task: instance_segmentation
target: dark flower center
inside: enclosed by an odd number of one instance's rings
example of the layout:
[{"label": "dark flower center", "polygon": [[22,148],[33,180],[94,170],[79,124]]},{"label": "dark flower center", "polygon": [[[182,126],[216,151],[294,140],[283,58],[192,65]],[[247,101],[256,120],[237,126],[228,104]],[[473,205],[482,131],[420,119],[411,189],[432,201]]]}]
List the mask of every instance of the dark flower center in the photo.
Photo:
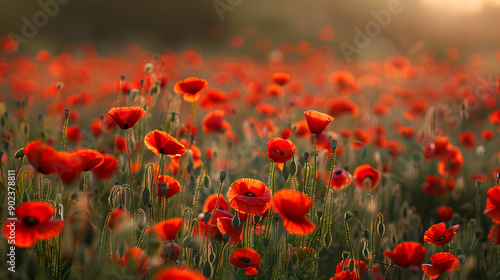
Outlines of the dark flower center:
[{"label": "dark flower center", "polygon": [[275,153],[283,156],[284,155],[282,151],[278,150],[277,150],[273,152],[275,152]]},{"label": "dark flower center", "polygon": [[28,226],[32,226],[38,224],[39,222],[40,221],[36,218],[32,217],[28,217],[24,219],[23,218],[23,223]]},{"label": "dark flower center", "polygon": [[251,261],[248,257],[244,257],[240,259],[242,262],[246,263],[251,264]]},{"label": "dark flower center", "polygon": [[338,170],[334,173],[337,177],[338,176],[342,175],[343,171],[342,170]]},{"label": "dark flower center", "polygon": [[447,237],[443,236],[440,236],[438,239],[438,241],[441,241],[445,239]]},{"label": "dark flower center", "polygon": [[244,194],[245,196],[252,197],[256,197],[256,195],[255,194],[251,192],[248,192]]},{"label": "dark flower center", "polygon": [[128,124],[125,123],[124,125],[124,129],[128,129]]},{"label": "dark flower center", "polygon": [[159,151],[162,155],[164,150],[163,148],[160,148]]}]

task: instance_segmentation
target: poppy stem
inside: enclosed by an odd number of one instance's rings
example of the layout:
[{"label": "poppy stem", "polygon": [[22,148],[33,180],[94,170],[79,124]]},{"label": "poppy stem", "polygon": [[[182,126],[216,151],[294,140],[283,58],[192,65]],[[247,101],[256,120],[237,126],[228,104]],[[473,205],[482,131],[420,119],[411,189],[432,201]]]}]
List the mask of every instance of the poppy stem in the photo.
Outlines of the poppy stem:
[{"label": "poppy stem", "polygon": [[62,139],[61,148],[63,152],[65,151],[66,137],[66,132],[68,125],[68,116],[66,116],[65,119],[64,126],[63,124]]},{"label": "poppy stem", "polygon": [[[223,184],[223,180],[221,180],[219,184],[218,190],[216,203],[214,208],[212,211],[211,219],[210,221],[210,225],[208,229],[208,241],[209,239],[210,241],[210,236],[211,230],[213,223],[213,221],[215,218],[216,211],[218,207],[220,196],[222,189]],[[207,261],[209,258],[209,241],[207,243]]]},{"label": "poppy stem", "polygon": [[83,191],[84,195],[86,193],[87,185],[87,171],[83,171]]},{"label": "poppy stem", "polygon": [[314,205],[315,201],[315,195],[316,189],[315,191],[316,183],[317,164],[317,150],[316,139],[316,135],[314,132],[312,137],[313,141],[314,158],[312,176],[314,177],[312,178],[311,195],[312,205]]},{"label": "poppy stem", "polygon": [[164,154],[161,154],[160,163],[159,162],[159,167],[155,181],[152,184],[150,200],[151,198],[151,207],[153,223],[155,222],[154,206],[154,202],[153,195],[154,194],[153,190],[153,186],[159,187],[159,180],[160,172],[162,171],[163,167],[163,162]]},{"label": "poppy stem", "polygon": [[190,113],[192,113],[192,117],[190,130],[190,134],[193,135],[194,135],[195,116],[196,106],[196,104],[194,100],[192,103],[192,109],[191,107],[192,112]]},{"label": "poppy stem", "polygon": [[132,175],[131,160],[131,156],[130,145],[128,129],[125,130],[126,138],[127,154],[127,158],[129,169],[129,184],[132,188],[132,182],[133,180]]}]

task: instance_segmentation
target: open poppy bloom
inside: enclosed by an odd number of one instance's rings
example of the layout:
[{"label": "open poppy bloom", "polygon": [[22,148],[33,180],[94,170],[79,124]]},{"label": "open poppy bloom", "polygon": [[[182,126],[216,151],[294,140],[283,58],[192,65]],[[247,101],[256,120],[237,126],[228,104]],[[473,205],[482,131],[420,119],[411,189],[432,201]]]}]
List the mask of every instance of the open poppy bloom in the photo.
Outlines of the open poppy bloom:
[{"label": "open poppy bloom", "polygon": [[104,159],[103,155],[97,151],[92,149],[84,148],[77,148],[73,153],[75,154],[76,158],[78,161],[78,166],[79,170],[84,171],[88,171],[93,169],[99,166],[103,163]]},{"label": "open poppy bloom", "polygon": [[230,262],[233,266],[237,267],[244,268],[246,275],[254,275],[258,272],[256,267],[262,262],[261,257],[258,252],[252,249],[248,248],[241,248],[234,251],[233,252],[230,257]]},{"label": "open poppy bloom", "polygon": [[285,189],[277,192],[273,197],[271,202],[273,207],[280,215],[283,220],[283,227],[292,234],[296,234],[303,235],[308,234],[315,229],[315,225],[305,217],[311,206],[312,202],[307,196],[297,191]]},{"label": "open poppy bloom", "polygon": [[461,171],[464,164],[464,160],[461,150],[456,147],[452,147],[447,155],[442,158],[438,165],[438,172],[443,176],[454,178],[458,176]]},{"label": "open poppy bloom", "polygon": [[459,228],[459,224],[452,227],[447,230],[445,225],[444,223],[440,223],[432,226],[425,232],[424,237],[424,241],[430,243],[432,243],[438,246],[442,246],[450,242],[456,234],[456,230]]},{"label": "open poppy bloom", "polygon": [[351,145],[352,149],[357,150],[361,150],[365,147],[371,142],[371,138],[369,134],[364,130],[359,128],[353,130],[353,135],[354,141]]},{"label": "open poppy bloom", "polygon": [[266,211],[269,207],[269,203],[271,200],[271,196],[269,188],[265,187],[264,183],[260,181],[252,179],[245,178],[243,179],[239,179],[232,183],[227,194],[231,207],[237,211],[249,214],[261,214]]},{"label": "open poppy bloom", "polygon": [[500,110],[497,110],[493,112],[488,116],[488,120],[493,124],[496,124],[499,129],[500,129]]},{"label": "open poppy bloom", "polygon": [[193,230],[193,234],[196,236],[203,236],[208,237],[210,232],[210,239],[216,239],[220,241],[222,240],[222,233],[219,229],[217,225],[217,220],[223,218],[228,218],[232,220],[233,215],[225,211],[217,209],[213,215],[211,215],[209,220],[205,222],[205,213],[200,213],[198,216],[198,228],[194,227]]},{"label": "open poppy bloom", "polygon": [[408,270],[413,271],[418,271],[420,265],[425,255],[425,248],[420,244],[416,242],[404,242],[399,244],[395,247],[393,251],[386,251],[382,254],[389,258],[399,266]]},{"label": "open poppy bloom", "polygon": [[108,113],[116,124],[123,130],[131,129],[138,121],[141,118],[147,113],[143,108],[139,107],[114,107],[108,111]]},{"label": "open poppy bloom", "polygon": [[202,129],[205,133],[210,134],[214,132],[219,133],[225,132],[229,132],[231,130],[231,126],[229,122],[224,119],[225,112],[222,110],[214,110],[210,112],[203,118],[202,123]]},{"label": "open poppy bloom", "polygon": [[267,150],[268,148],[267,154],[269,158],[273,160],[280,170],[283,170],[284,164],[287,161],[292,158],[296,151],[296,147],[291,141],[277,137],[274,137],[269,140],[267,144]]},{"label": "open poppy bloom", "polygon": [[118,162],[116,158],[111,155],[107,154],[103,154],[103,163],[90,171],[99,179],[102,180],[106,180],[110,179],[116,174],[120,167]]},{"label": "open poppy bloom", "polygon": [[52,174],[56,173],[56,166],[52,163],[58,159],[58,153],[51,147],[44,144],[40,141],[32,141],[27,144],[24,148],[24,152],[26,156],[35,170],[43,174]]},{"label": "open poppy bloom", "polygon": [[182,81],[177,82],[174,87],[174,92],[183,95],[183,99],[188,102],[194,102],[199,99],[199,93],[203,90],[209,86],[208,82],[204,79],[197,78],[193,77],[189,77]]},{"label": "open poppy bloom", "polygon": [[[212,212],[215,207],[217,200],[218,195],[217,194],[213,194],[209,196],[205,199],[205,200],[202,212]],[[230,210],[229,209],[229,204],[226,200],[223,195],[219,195],[218,209],[226,211]]]},{"label": "open poppy bloom", "polygon": [[461,133],[458,136],[459,141],[464,148],[464,149],[469,150],[474,150],[476,147],[478,143],[477,144],[477,139],[475,135],[472,131],[465,131]]},{"label": "open poppy bloom", "polygon": [[116,230],[116,231],[120,230],[123,226],[127,224],[130,219],[128,211],[126,211],[123,207],[119,207],[113,211],[110,216],[108,222],[108,228],[114,231]]},{"label": "open poppy bloom", "polygon": [[183,145],[176,139],[165,132],[157,130],[155,130],[148,133],[145,137],[144,141],[148,149],[157,155],[163,154],[172,157],[178,156],[182,155],[186,153],[186,147]]},{"label": "open poppy bloom", "polygon": [[174,178],[170,176],[166,175],[160,175],[158,179],[158,185],[157,183],[158,189],[158,198],[161,202],[162,197],[163,197],[161,189],[162,182],[166,182],[167,183],[166,187],[168,188],[165,195],[164,194],[165,198],[168,198],[174,195],[180,191],[181,191],[181,186],[179,182]]},{"label": "open poppy bloom", "polygon": [[310,131],[311,131],[311,133],[319,134],[324,131],[324,130],[329,123],[334,120],[334,118],[324,113],[319,112],[314,110],[309,110],[305,112],[304,113],[305,117]]},{"label": "open poppy bloom", "polygon": [[[368,266],[364,261],[360,261],[355,259],[354,262],[354,269],[352,272],[354,273],[353,276],[356,276],[355,272],[358,268],[359,269],[360,275],[362,278],[366,271]],[[348,259],[343,261],[336,265],[335,276],[343,271],[349,271],[350,261],[352,260]],[[353,278],[354,279],[359,279],[359,277],[357,278]],[[347,279],[351,279],[351,278],[347,278]],[[339,278],[342,279],[344,278]]]},{"label": "open poppy bloom", "polygon": [[380,173],[368,164],[363,164],[365,165],[358,166],[355,170],[353,174],[353,181],[355,185],[359,187],[363,190],[369,192],[367,191],[371,191],[377,187],[379,183]]},{"label": "open poppy bloom", "polygon": [[14,211],[17,217],[17,220],[10,220],[5,223],[3,229],[4,235],[8,240],[8,238],[14,230],[15,237],[15,241],[14,245],[18,247],[27,248],[33,246],[39,240],[44,240],[52,238],[58,235],[64,227],[64,221],[59,219],[53,219],[52,216],[55,210],[52,206],[46,203],[37,201],[35,202],[27,202],[16,207]]},{"label": "open poppy bloom", "polygon": [[125,252],[125,254],[120,258],[119,253],[115,253],[115,255],[111,257],[113,261],[122,267],[126,267],[129,263],[133,264],[134,270],[134,274],[142,276],[148,273],[150,269],[150,266],[148,266],[149,261],[149,257],[147,255],[143,250],[139,248],[133,247],[132,248],[128,247]]},{"label": "open poppy bloom", "polygon": [[167,267],[162,269],[158,271],[158,273],[152,278],[155,280],[207,280],[202,274],[195,270],[183,269],[176,266],[169,266]]},{"label": "open poppy bloom", "polygon": [[441,158],[447,154],[452,146],[449,142],[449,138],[442,136],[437,136],[436,138],[435,136],[433,143],[424,146],[423,149],[424,155],[427,161],[430,161],[437,158]]},{"label": "open poppy bloom", "polygon": [[58,157],[53,163],[58,177],[64,184],[68,184],[73,182],[77,179],[81,172],[79,164],[79,159],[75,153],[63,152],[58,152]]},{"label": "open poppy bloom", "polygon": [[433,279],[435,279],[440,276],[443,272],[460,270],[460,264],[457,258],[453,254],[445,252],[440,253],[436,253],[430,258],[431,264],[423,264],[422,267],[423,272],[428,276]]},{"label": "open poppy bloom", "polygon": [[486,206],[484,211],[483,214],[487,216],[497,223],[500,223],[500,186],[496,186],[491,188],[487,191],[487,197]]},{"label": "open poppy bloom", "polygon": [[[350,174],[345,170],[340,168],[337,168],[333,170],[331,180],[331,188],[335,189],[336,190],[340,190],[347,187],[351,184],[352,178]],[[326,181],[326,186],[330,185],[330,181]]]},{"label": "open poppy bloom", "polygon": [[271,78],[272,81],[277,84],[281,86],[282,86],[289,82],[291,76],[286,73],[282,72],[278,72],[274,74],[273,74]]},{"label": "open poppy bloom", "polygon": [[146,231],[154,236],[157,240],[162,241],[170,241],[175,239],[179,230],[182,225],[183,222],[181,218],[172,218],[167,220],[156,223],[153,227],[149,227]]},{"label": "open poppy bloom", "polygon": [[430,175],[425,178],[425,182],[422,184],[421,188],[423,192],[428,194],[431,195],[438,195],[442,196],[445,195],[454,188],[454,184],[453,180],[447,180],[443,178],[441,178],[437,175]]}]

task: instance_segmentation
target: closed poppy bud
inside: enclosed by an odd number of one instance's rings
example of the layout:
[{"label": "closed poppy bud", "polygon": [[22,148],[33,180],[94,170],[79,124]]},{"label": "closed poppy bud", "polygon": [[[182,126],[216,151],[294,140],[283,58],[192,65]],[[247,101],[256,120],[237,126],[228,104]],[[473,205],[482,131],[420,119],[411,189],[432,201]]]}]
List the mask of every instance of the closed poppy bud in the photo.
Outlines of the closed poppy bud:
[{"label": "closed poppy bud", "polygon": [[220,176],[220,180],[222,183],[225,179],[227,175],[227,172],[223,171],[221,171]]},{"label": "closed poppy bud", "polygon": [[167,184],[167,182],[161,182],[161,195],[164,196],[166,195],[168,189]]},{"label": "closed poppy bud", "polygon": [[[17,151],[16,152],[14,156],[15,158],[19,159],[24,157],[25,155],[24,148],[22,148]],[[0,161],[3,156],[3,152],[0,153],[2,153],[0,159]]]},{"label": "closed poppy bud", "polygon": [[448,207],[442,206],[437,208],[437,213],[439,218],[442,222],[446,222],[452,219],[453,213],[453,211],[451,207]]}]

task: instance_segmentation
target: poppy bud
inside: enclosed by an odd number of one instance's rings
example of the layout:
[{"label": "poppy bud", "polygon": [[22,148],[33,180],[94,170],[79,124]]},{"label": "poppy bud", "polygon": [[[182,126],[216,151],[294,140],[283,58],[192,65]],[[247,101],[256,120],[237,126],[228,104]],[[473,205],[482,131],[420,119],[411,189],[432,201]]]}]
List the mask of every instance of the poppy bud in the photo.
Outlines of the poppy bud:
[{"label": "poppy bud", "polygon": [[349,221],[353,216],[353,213],[351,211],[347,211],[344,216],[345,221]]},{"label": "poppy bud", "polygon": [[207,188],[210,186],[210,180],[209,176],[205,176],[204,179],[204,187]]},{"label": "poppy bud", "polygon": [[342,258],[343,260],[347,260],[349,257],[349,252],[345,251],[343,251],[342,254]]},{"label": "poppy bud", "polygon": [[211,276],[212,267],[211,266],[210,262],[207,260],[204,264],[202,268],[203,275],[208,278]]},{"label": "poppy bud", "polygon": [[[22,148],[17,151],[16,152],[14,156],[15,158],[20,159],[24,157],[25,155],[24,148]],[[2,151],[2,156],[0,157],[0,161],[3,156],[3,152]]]},{"label": "poppy bud", "polygon": [[385,226],[383,222],[379,222],[378,226],[377,227],[377,232],[381,237],[384,236],[385,232]]},{"label": "poppy bud", "polygon": [[208,222],[210,219],[212,214],[210,213],[212,212],[205,212],[204,215],[204,222]]},{"label": "poppy bud", "polygon": [[211,258],[209,259],[211,264],[213,264],[213,263],[215,260],[216,255],[215,255],[213,251],[211,252],[209,257]]},{"label": "poppy bud", "polygon": [[69,114],[69,109],[65,109],[64,112],[65,117],[68,118]]},{"label": "poppy bud", "polygon": [[144,205],[150,206],[150,192],[148,187],[145,187],[142,194],[142,201]]},{"label": "poppy bud", "polygon": [[309,158],[309,153],[307,152],[304,153],[305,161],[307,162]]},{"label": "poppy bud", "polygon": [[269,244],[269,239],[268,238],[264,238],[263,241],[264,246],[267,247]]},{"label": "poppy bud", "polygon": [[336,150],[338,142],[336,141],[338,140],[332,140],[331,142],[330,140],[330,145],[332,149],[332,150]]},{"label": "poppy bud", "polygon": [[223,233],[222,238],[224,244],[228,242],[229,242],[230,238],[230,235],[226,234],[224,234]]},{"label": "poppy bud", "polygon": [[320,209],[319,208],[316,212],[316,217],[319,219],[317,220],[321,219],[322,215],[323,215],[323,211]]},{"label": "poppy bud", "polygon": [[286,164],[283,165],[282,175],[285,182],[288,181],[288,180],[290,176],[290,172]]},{"label": "poppy bud", "polygon": [[292,162],[291,162],[289,170],[290,170],[290,174],[293,176],[295,176],[297,172],[297,166],[293,158],[292,157]]},{"label": "poppy bud", "polygon": [[324,236],[324,245],[326,248],[330,247],[332,241],[332,237],[330,232],[328,231]]},{"label": "poppy bud", "polygon": [[166,182],[161,182],[161,195],[164,196],[165,196],[169,188],[168,187]]},{"label": "poppy bud", "polygon": [[238,215],[235,215],[232,220],[232,225],[234,230],[237,230],[240,226],[240,220]]},{"label": "poppy bud", "polygon": [[228,172],[222,171],[220,173],[220,181],[222,182],[226,179],[227,173]]}]

